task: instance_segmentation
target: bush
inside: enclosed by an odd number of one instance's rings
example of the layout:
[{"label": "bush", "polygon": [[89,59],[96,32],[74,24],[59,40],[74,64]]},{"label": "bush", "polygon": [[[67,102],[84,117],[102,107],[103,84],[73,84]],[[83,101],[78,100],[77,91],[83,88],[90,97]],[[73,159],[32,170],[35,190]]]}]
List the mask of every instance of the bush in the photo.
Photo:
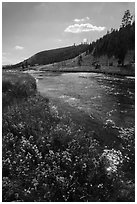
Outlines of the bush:
[{"label": "bush", "polygon": [[30,96],[36,93],[36,82],[34,78],[27,74],[19,73],[16,72],[14,73],[3,72],[2,81],[2,102],[3,108],[4,108],[13,103],[13,102],[17,102],[23,99],[25,99]]}]

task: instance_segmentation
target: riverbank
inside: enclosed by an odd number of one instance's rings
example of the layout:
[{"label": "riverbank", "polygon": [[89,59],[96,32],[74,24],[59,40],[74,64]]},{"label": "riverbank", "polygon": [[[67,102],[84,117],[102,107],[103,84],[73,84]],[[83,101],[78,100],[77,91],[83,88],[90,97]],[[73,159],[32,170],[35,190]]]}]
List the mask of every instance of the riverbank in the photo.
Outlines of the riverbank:
[{"label": "riverbank", "polygon": [[[65,67],[54,65],[38,65],[40,66],[31,67],[29,68],[30,72],[31,70],[38,71],[46,71],[63,73],[73,73],[80,72],[95,73],[99,73],[112,75],[125,76],[131,76],[135,77],[135,66],[118,67],[116,66],[102,66],[96,70],[94,66],[71,66],[73,67],[67,66],[63,66]],[[25,70],[26,72],[29,70]]]},{"label": "riverbank", "polygon": [[[59,115],[58,108],[54,103],[50,105],[48,99],[37,94],[35,79],[27,74],[18,73],[4,73],[3,78],[3,97],[8,98],[7,103],[3,109],[2,122],[3,132],[2,130],[3,163],[3,201],[8,202],[14,201],[31,202],[37,201],[48,202],[76,202],[87,201],[91,202],[110,201],[134,201],[134,191],[133,156],[134,150],[131,156],[115,148],[105,147],[104,142],[102,147],[102,143],[98,141],[94,131],[86,129],[86,123],[82,125],[76,123],[77,114],[72,118],[64,114]],[[100,128],[101,124],[94,120],[93,126],[98,130],[98,137],[103,139],[102,132]],[[130,159],[132,156],[132,161],[126,160],[126,154]],[[131,167],[130,172],[127,166]],[[128,182],[130,179],[130,185]]]},{"label": "riverbank", "polygon": [[[115,76],[115,75],[122,76],[131,76],[135,77],[135,74],[133,70],[129,71],[129,70],[122,68],[124,69],[116,69],[116,67],[112,68],[105,67],[98,69],[93,69],[95,68],[90,69],[86,67],[82,69],[79,69],[79,67],[77,67],[73,69],[69,68],[56,70],[53,69],[52,71],[55,72],[64,72],[68,73],[73,72],[71,73],[80,72],[95,73],[99,73],[112,75]],[[50,71],[52,70],[47,70],[49,69],[45,70],[46,71]]]}]

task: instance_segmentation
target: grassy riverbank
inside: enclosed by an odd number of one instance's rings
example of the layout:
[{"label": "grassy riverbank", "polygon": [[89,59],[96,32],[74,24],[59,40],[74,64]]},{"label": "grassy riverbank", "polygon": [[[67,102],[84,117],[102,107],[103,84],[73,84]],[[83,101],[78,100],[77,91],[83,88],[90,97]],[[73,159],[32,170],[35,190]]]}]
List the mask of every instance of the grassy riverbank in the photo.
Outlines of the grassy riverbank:
[{"label": "grassy riverbank", "polygon": [[111,66],[104,66],[104,65],[97,69],[92,65],[84,66],[86,65],[78,66],[74,66],[66,65],[68,66],[63,66],[58,63],[57,64],[51,65],[41,65],[30,67],[29,70],[42,71],[60,72],[64,72],[68,73],[73,72],[71,73],[80,72],[98,73],[100,73],[112,75],[127,76],[131,76],[135,77],[135,66],[131,66],[131,65],[123,67]]},{"label": "grassy riverbank", "polygon": [[[3,162],[3,201],[21,201],[28,202],[41,201],[46,202],[50,201],[54,202],[63,201],[77,202],[84,201],[96,202],[105,201],[116,201],[134,201],[134,147],[128,152],[124,153],[119,150],[111,149],[102,149],[99,142],[94,137],[94,132],[86,130],[77,124],[68,117],[64,115],[59,117],[56,106],[50,105],[48,100],[37,93],[35,80],[27,74],[19,73],[9,73],[4,72],[2,81],[3,85],[2,89],[3,99],[3,111],[2,118],[3,134],[2,138],[3,152],[2,156]],[[129,174],[127,175],[127,170]]]}]

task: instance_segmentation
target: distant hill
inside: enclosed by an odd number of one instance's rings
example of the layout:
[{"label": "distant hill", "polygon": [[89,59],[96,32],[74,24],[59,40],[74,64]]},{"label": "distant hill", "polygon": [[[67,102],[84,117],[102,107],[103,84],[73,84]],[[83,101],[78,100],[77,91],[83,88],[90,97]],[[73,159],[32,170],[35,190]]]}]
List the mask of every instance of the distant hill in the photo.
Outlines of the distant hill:
[{"label": "distant hill", "polygon": [[54,63],[63,61],[74,58],[79,55],[88,50],[89,49],[89,45],[87,44],[81,44],[79,45],[70,46],[56,49],[55,49],[43,51],[36,54],[26,60],[15,65],[12,66],[17,67],[18,67],[22,65],[23,64],[24,66],[28,65],[32,66],[39,65],[43,65],[52,64]]}]

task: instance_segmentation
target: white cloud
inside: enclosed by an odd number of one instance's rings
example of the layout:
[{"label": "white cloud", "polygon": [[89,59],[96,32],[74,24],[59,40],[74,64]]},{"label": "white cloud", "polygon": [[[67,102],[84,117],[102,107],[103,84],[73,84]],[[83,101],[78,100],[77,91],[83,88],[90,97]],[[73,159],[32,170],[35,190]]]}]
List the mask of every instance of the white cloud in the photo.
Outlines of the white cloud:
[{"label": "white cloud", "polygon": [[67,27],[64,31],[64,32],[77,33],[85,32],[96,31],[100,32],[106,29],[104,28],[106,27],[100,27],[102,26],[96,27],[98,26],[93,26],[93,25],[89,23],[84,23],[86,24],[74,24]]},{"label": "white cloud", "polygon": [[61,42],[62,42],[62,39],[59,39],[56,41]]},{"label": "white cloud", "polygon": [[84,43],[88,42],[87,38],[84,38],[83,40],[83,44]]},{"label": "white cloud", "polygon": [[84,17],[86,18],[78,19],[74,19],[74,22],[82,22],[90,20],[90,18],[88,17]]},{"label": "white cloud", "polygon": [[17,45],[15,47],[16,50],[23,50],[24,48],[24,47]]},{"label": "white cloud", "polygon": [[2,56],[8,55],[10,53],[4,52],[2,52]]}]

